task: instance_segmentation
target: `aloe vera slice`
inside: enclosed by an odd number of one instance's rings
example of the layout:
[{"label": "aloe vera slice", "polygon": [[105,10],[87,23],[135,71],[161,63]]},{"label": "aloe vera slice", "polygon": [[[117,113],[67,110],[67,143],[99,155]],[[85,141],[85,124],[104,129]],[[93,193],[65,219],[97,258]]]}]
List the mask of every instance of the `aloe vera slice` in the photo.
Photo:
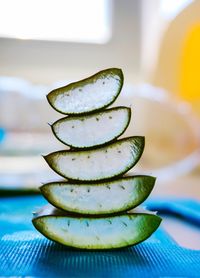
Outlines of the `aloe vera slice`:
[{"label": "aloe vera slice", "polygon": [[63,210],[75,213],[84,214],[91,214],[95,215],[104,214],[116,213],[129,210],[139,205],[148,197],[154,186],[155,178],[150,176],[133,176],[131,177],[125,177],[116,180],[97,183],[86,183],[82,184],[78,183],[62,182],[56,182],[50,183],[43,185],[40,189],[43,195],[52,205]]},{"label": "aloe vera slice", "polygon": [[49,165],[55,172],[64,177],[71,180],[90,181],[101,180],[110,178],[124,174],[126,172],[134,166],[140,158],[142,154],[144,147],[144,137],[140,136],[135,136],[123,139],[96,149],[83,150],[79,151],[60,151],[51,153],[43,157]]},{"label": "aloe vera slice", "polygon": [[51,127],[54,134],[61,142],[75,148],[83,148],[97,146],[107,143],[115,139],[121,135],[125,130],[128,126],[131,116],[131,112],[130,108],[124,107],[117,107],[93,114],[78,116],[71,116],[63,118],[55,122]]},{"label": "aloe vera slice", "polygon": [[113,103],[119,94],[123,85],[123,74],[121,69],[114,68],[110,68],[99,72],[83,80],[69,84],[69,85],[56,89],[52,91],[47,95],[47,99],[52,107],[59,112],[65,114],[78,114],[85,113],[101,109],[106,107]]},{"label": "aloe vera slice", "polygon": [[72,216],[52,207],[48,207],[37,216],[32,220],[36,229],[46,237],[61,244],[72,247],[86,249],[111,249],[129,246],[137,244],[145,240],[157,229],[161,222],[161,218],[155,214],[143,213],[128,213],[114,216],[98,217],[82,217]]}]

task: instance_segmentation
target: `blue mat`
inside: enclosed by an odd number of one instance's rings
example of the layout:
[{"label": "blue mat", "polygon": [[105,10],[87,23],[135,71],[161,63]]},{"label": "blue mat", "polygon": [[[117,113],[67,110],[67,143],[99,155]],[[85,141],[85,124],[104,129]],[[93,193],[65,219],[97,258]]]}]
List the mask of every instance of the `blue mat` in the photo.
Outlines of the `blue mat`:
[{"label": "blue mat", "polygon": [[200,227],[200,202],[196,200],[192,199],[180,199],[174,198],[170,198],[148,199],[145,203],[150,210],[157,211],[164,213],[180,216],[186,220],[190,222],[192,222]]},{"label": "blue mat", "polygon": [[41,196],[27,196],[25,197],[5,197],[0,198],[0,276],[16,276],[47,277],[109,277],[171,277],[200,277],[200,251],[196,251],[185,249],[180,247],[160,228],[147,240],[141,244],[134,247],[113,251],[83,251],[67,248],[61,245],[51,242],[38,233],[33,227],[31,223],[32,212],[41,206],[47,203]]}]

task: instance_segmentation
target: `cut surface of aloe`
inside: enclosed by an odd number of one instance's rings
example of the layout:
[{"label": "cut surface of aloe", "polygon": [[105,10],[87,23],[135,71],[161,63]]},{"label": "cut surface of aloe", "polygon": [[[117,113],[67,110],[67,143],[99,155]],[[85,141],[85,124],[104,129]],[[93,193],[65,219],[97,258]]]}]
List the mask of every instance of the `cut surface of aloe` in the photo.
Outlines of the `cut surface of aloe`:
[{"label": "cut surface of aloe", "polygon": [[144,137],[140,136],[135,136],[123,139],[96,149],[83,150],[79,151],[60,151],[51,153],[43,157],[49,165],[55,172],[64,177],[71,180],[90,181],[101,180],[110,178],[124,174],[126,172],[134,166],[140,158],[142,154],[144,147]]},{"label": "cut surface of aloe", "polygon": [[56,207],[70,212],[82,214],[105,214],[116,213],[129,210],[139,205],[148,197],[154,186],[155,178],[150,176],[134,176],[130,177],[126,177],[111,181],[102,182],[96,183],[86,183],[82,184],[78,183],[62,182],[56,182],[50,183],[43,185],[40,189],[43,195],[50,203]]},{"label": "cut surface of aloe", "polygon": [[83,80],[69,84],[69,85],[56,89],[50,92],[47,96],[48,101],[53,108],[59,112],[65,114],[78,114],[85,113],[101,109],[108,106],[115,101],[120,92],[123,85],[123,74],[121,69],[114,68],[110,68],[99,72],[92,76]]},{"label": "cut surface of aloe", "polygon": [[161,218],[155,214],[135,213],[128,213],[116,216],[96,217],[79,217],[71,216],[59,210],[54,209],[53,207],[49,207],[34,218],[33,223],[36,229],[45,236],[50,239],[59,243],[76,248],[91,249],[111,249],[129,246],[137,244],[145,240],[157,229],[161,222]]},{"label": "cut surface of aloe", "polygon": [[63,118],[57,121],[51,126],[54,134],[61,142],[75,148],[83,148],[96,146],[104,144],[115,139],[121,135],[125,130],[128,126],[131,116],[131,112],[130,108],[124,107],[117,107],[114,108],[91,114],[79,116],[71,116]]}]

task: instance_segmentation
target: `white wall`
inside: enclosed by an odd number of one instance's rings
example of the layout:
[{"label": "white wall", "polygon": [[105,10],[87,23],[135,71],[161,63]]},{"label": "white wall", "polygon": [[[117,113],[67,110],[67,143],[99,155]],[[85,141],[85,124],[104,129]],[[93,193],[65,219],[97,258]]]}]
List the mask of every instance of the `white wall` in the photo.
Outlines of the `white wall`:
[{"label": "white wall", "polygon": [[35,83],[50,84],[59,80],[76,80],[84,77],[106,67],[122,67],[127,82],[137,82],[140,78],[140,4],[140,0],[113,0],[113,36],[110,42],[104,45],[73,43],[36,41],[8,39],[0,38],[0,75],[15,76],[25,78]]}]

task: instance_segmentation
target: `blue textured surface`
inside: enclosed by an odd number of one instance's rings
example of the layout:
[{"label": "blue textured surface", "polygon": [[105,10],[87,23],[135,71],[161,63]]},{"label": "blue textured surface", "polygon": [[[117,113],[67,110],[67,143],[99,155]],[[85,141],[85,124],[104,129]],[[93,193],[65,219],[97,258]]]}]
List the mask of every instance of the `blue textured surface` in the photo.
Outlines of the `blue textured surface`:
[{"label": "blue textured surface", "polygon": [[186,249],[179,247],[161,228],[143,243],[134,247],[113,251],[83,251],[67,248],[61,245],[51,242],[38,233],[33,227],[31,223],[32,212],[39,207],[47,203],[41,196],[27,197],[0,198],[0,276],[21,276],[44,277],[128,277],[199,277],[200,269],[200,252]]},{"label": "blue textured surface", "polygon": [[160,199],[156,199],[152,200],[152,199],[146,201],[147,206],[150,210],[157,211],[165,213],[169,213],[181,216],[183,218],[200,226],[200,202],[196,200],[192,199],[187,199],[167,198],[158,198]]}]

